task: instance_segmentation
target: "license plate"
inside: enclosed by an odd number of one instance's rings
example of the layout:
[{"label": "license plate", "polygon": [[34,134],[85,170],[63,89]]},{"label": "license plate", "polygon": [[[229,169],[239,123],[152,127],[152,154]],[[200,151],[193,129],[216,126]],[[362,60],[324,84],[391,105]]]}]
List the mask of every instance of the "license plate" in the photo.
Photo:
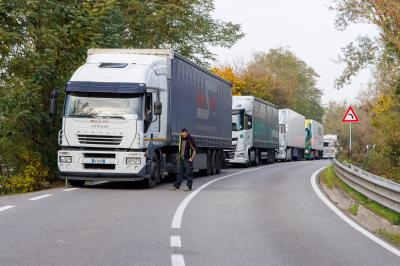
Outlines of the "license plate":
[{"label": "license plate", "polygon": [[91,163],[96,164],[105,164],[106,163],[106,159],[91,159]]}]

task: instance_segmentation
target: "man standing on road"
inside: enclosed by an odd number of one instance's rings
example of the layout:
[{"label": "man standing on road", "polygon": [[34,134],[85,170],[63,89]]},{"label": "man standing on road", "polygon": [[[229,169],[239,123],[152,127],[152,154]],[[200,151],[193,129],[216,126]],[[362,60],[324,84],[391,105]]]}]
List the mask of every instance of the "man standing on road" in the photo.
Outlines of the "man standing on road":
[{"label": "man standing on road", "polygon": [[183,180],[183,177],[186,176],[187,182],[187,188],[185,188],[185,191],[191,191],[192,187],[193,179],[193,161],[196,155],[196,144],[194,138],[191,136],[186,128],[181,130],[179,144],[179,157],[177,165],[177,179],[173,186],[170,190],[179,190]]}]

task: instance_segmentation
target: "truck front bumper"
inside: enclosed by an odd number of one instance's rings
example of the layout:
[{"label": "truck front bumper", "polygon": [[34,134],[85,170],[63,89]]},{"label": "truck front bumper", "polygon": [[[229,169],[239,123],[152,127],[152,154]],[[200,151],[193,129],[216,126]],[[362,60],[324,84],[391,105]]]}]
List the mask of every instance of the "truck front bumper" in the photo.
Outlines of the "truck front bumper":
[{"label": "truck front bumper", "polygon": [[229,163],[232,164],[246,164],[247,162],[247,155],[245,151],[240,151],[242,152],[235,152],[233,158],[229,159]]},{"label": "truck front bumper", "polygon": [[58,153],[58,161],[59,177],[63,179],[86,180],[95,180],[108,181],[112,180],[116,181],[131,180],[139,180],[146,177],[146,158],[144,152],[130,152],[108,151],[84,150],[60,150]]}]

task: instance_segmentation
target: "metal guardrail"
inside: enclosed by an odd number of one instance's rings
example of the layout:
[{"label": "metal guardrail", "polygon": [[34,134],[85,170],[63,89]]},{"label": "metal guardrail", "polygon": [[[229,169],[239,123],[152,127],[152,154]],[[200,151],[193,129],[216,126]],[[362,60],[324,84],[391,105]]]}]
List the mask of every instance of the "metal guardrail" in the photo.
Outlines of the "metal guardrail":
[{"label": "metal guardrail", "polygon": [[334,158],[333,163],[337,176],[344,182],[351,187],[367,197],[395,211],[400,212],[400,184],[394,182],[376,175],[372,174],[361,169],[351,164],[345,163],[341,163]]}]

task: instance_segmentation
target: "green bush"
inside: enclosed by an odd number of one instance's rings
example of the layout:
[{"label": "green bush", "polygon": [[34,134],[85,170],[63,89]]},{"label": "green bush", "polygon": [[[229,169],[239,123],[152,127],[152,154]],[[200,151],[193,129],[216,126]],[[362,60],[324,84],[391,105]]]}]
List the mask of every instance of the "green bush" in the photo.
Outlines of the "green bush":
[{"label": "green bush", "polygon": [[42,189],[48,186],[49,174],[50,172],[47,166],[43,163],[42,159],[39,154],[35,153],[28,152],[21,154],[21,159],[26,163],[26,167],[20,173],[9,178],[3,177],[5,176],[0,176],[0,194],[20,193],[25,192],[29,192]]}]

